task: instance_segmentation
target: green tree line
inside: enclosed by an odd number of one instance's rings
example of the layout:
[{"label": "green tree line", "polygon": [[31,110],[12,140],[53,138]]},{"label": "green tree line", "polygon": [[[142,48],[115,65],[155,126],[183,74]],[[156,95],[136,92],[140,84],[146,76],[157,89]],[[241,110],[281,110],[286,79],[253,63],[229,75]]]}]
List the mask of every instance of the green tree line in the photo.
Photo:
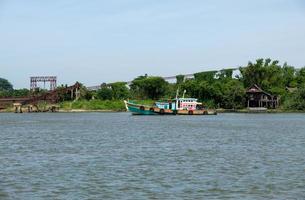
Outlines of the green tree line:
[{"label": "green tree line", "polygon": [[13,89],[13,85],[7,80],[3,78],[0,78],[0,98],[6,97],[10,97],[14,96],[15,97],[19,97],[28,96],[29,94],[29,90],[27,89],[17,89],[19,90]]},{"label": "green tree line", "polygon": [[[161,77],[151,76],[140,76],[131,81],[129,85],[125,82],[117,82],[109,84],[102,84],[98,91],[87,91],[85,87],[82,87],[81,94],[83,100],[97,99],[98,100],[122,100],[126,99],[145,100],[170,99],[175,98],[177,89],[180,91],[180,97],[185,90],[185,96],[197,98],[207,106],[215,108],[236,109],[240,109],[246,107],[246,89],[255,83],[267,92],[281,97],[281,106],[283,109],[298,110],[305,110],[305,67],[298,69],[285,63],[281,66],[277,60],[265,59],[258,59],[254,62],[250,62],[245,66],[239,68],[240,73],[233,76],[233,69],[229,69],[217,71],[202,72],[194,74],[194,79],[187,79],[182,75],[176,75],[176,83],[170,83],[166,81]],[[29,91],[25,89],[19,90],[14,90],[11,84],[6,79],[0,79],[0,96],[23,96],[29,94]],[[68,95],[62,97],[63,101],[71,100]]]},{"label": "green tree line", "polygon": [[207,106],[215,108],[236,109],[241,109],[246,107],[246,90],[255,83],[268,93],[280,96],[281,100],[281,108],[293,110],[305,110],[305,68],[298,69],[285,63],[281,66],[277,60],[273,60],[269,59],[258,59],[254,62],[250,62],[245,66],[241,66],[237,75],[233,76],[233,69],[226,69],[218,71],[201,72],[194,74],[194,79],[187,79],[182,75],[176,75],[176,83],[169,83],[160,77],[144,76],[140,76],[134,79],[127,88],[126,83],[120,82],[106,85],[98,91],[96,97],[99,99],[109,100],[128,99],[150,99],[154,100],[175,98],[177,89],[180,91],[180,97],[185,90],[185,96],[197,98]]}]

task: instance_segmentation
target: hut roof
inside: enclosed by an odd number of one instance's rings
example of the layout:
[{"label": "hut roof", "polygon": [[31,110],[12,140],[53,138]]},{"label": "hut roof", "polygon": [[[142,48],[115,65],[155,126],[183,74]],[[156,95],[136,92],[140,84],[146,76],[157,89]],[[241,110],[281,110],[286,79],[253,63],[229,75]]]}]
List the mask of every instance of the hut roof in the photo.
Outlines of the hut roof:
[{"label": "hut roof", "polygon": [[247,89],[246,93],[263,93],[269,96],[273,96],[272,95],[268,93],[263,90],[256,84],[253,85]]}]

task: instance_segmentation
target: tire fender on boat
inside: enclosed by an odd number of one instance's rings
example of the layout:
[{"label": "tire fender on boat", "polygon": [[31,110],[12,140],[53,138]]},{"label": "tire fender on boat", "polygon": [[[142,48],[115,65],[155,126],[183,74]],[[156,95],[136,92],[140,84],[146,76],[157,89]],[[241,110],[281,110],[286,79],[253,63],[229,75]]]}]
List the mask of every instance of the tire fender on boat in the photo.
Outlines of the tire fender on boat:
[{"label": "tire fender on boat", "polygon": [[164,109],[160,109],[160,114],[164,114],[165,113]]},{"label": "tire fender on boat", "polygon": [[188,113],[189,115],[193,115],[193,111],[191,109]]},{"label": "tire fender on boat", "polygon": [[140,110],[143,110],[141,111],[145,110],[144,106],[140,106]]},{"label": "tire fender on boat", "polygon": [[153,112],[154,112],[154,108],[150,108],[150,111]]}]

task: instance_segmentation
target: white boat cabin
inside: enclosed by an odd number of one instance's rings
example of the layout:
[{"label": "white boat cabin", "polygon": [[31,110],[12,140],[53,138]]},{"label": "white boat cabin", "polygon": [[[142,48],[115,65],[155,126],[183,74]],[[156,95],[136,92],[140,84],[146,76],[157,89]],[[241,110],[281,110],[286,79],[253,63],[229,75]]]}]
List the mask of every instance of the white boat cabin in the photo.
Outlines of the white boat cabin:
[{"label": "white boat cabin", "polygon": [[157,102],[155,103],[158,108],[162,109],[179,110],[196,110],[200,108],[198,107],[202,107],[202,104],[197,102],[197,99],[193,98],[177,98],[179,99],[175,99],[167,101],[161,102]]}]

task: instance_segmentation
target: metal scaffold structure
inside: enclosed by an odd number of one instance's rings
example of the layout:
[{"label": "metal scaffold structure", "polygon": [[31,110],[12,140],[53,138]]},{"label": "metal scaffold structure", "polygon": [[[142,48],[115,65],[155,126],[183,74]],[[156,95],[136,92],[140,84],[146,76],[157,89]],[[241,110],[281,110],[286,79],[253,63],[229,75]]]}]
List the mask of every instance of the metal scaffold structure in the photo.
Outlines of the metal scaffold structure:
[{"label": "metal scaffold structure", "polygon": [[44,87],[45,87],[45,83],[48,82],[50,83],[50,90],[52,91],[56,89],[57,85],[57,77],[55,76],[32,76],[34,77],[30,77],[30,88],[32,91],[36,89],[37,88],[38,88],[37,82],[38,84],[38,82],[42,82],[44,83]]}]

